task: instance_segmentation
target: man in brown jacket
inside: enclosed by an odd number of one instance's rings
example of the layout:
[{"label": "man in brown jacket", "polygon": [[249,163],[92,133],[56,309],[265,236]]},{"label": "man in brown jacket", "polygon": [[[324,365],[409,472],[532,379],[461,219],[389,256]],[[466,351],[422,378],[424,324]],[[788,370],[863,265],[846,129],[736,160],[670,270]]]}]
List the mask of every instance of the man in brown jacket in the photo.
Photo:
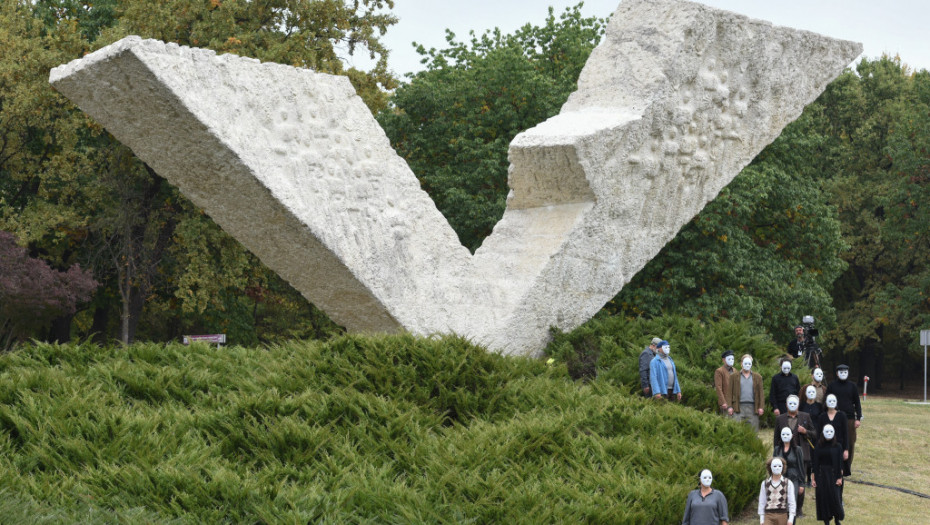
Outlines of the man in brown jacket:
[{"label": "man in brown jacket", "polygon": [[730,399],[728,413],[735,416],[735,420],[742,421],[749,420],[754,430],[758,433],[759,427],[759,416],[763,415],[764,407],[763,380],[760,374],[751,371],[753,361],[750,355],[746,354],[741,358],[742,370],[738,373],[730,374]]},{"label": "man in brown jacket", "polygon": [[728,415],[730,391],[730,384],[729,377],[734,371],[734,355],[732,350],[725,350],[722,355],[723,365],[714,371],[714,383],[718,401],[718,405],[721,415]]}]

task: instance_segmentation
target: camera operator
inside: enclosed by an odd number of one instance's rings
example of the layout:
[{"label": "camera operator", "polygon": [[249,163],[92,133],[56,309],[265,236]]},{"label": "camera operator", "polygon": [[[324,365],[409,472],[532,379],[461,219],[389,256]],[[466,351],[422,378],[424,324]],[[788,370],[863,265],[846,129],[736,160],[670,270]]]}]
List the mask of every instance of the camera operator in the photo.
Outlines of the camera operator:
[{"label": "camera operator", "polygon": [[806,365],[811,370],[821,366],[821,362],[822,350],[816,342],[816,338],[819,334],[818,330],[814,325],[814,317],[807,315],[802,318],[802,324],[795,326],[795,340],[791,341],[788,346],[787,353],[794,359],[798,359]]}]

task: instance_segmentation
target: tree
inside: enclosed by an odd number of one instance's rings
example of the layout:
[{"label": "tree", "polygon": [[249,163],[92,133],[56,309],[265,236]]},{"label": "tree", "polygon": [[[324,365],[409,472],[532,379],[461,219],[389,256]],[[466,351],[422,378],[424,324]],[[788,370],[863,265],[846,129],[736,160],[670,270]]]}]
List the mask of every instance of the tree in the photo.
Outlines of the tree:
[{"label": "tree", "polygon": [[[321,333],[335,329],[322,314],[251,256],[161,178],[48,86],[48,70],[131,33],[315,69],[348,76],[373,110],[386,104],[384,91],[396,82],[386,70],[387,53],[378,39],[396,19],[385,10],[393,6],[392,0],[294,2],[285,0],[255,2],[175,0],[171,2],[52,0],[0,0],[0,40],[5,49],[0,65],[0,226],[15,232],[36,254],[62,270],[75,262],[92,269],[102,284],[93,301],[93,320],[81,320],[85,330],[109,333],[117,328],[124,343],[134,340],[137,330],[154,339],[172,337],[189,328],[208,326],[235,327],[246,343],[263,340],[262,329],[275,330],[285,323],[298,333]],[[345,70],[340,57],[363,50],[380,60],[372,71]],[[178,229],[201,221],[203,236],[178,235]],[[203,270],[200,280],[189,279],[193,267]],[[291,311],[272,305],[293,305]],[[305,317],[295,320],[291,312]],[[255,293],[241,294],[248,287]]]},{"label": "tree", "polygon": [[833,83],[821,98],[830,124],[825,130],[835,145],[835,165],[827,185],[831,200],[838,207],[845,240],[853,247],[844,255],[850,266],[835,283],[833,296],[838,312],[838,327],[829,334],[831,355],[857,368],[858,376],[869,375],[880,389],[885,369],[896,368],[902,388],[908,369],[917,369],[908,349],[917,350],[917,331],[930,323],[930,265],[926,260],[930,219],[925,210],[930,191],[930,76],[926,70],[914,74],[899,58],[883,57],[877,60],[863,59],[856,68]]},{"label": "tree", "polygon": [[527,25],[508,36],[495,29],[465,43],[456,41],[453,33],[447,31],[448,47],[442,50],[418,48],[427,67],[397,89],[391,99],[391,108],[378,114],[378,119],[399,155],[405,159],[466,247],[475,251],[503,214],[507,192],[508,146],[516,134],[535,125],[556,114],[574,88],[581,69],[604,31],[604,20],[581,17],[580,5],[567,9],[557,20],[551,7],[544,27]]},{"label": "tree", "polygon": [[58,316],[74,313],[78,304],[88,301],[97,285],[90,273],[75,265],[64,272],[55,271],[44,261],[28,256],[26,249],[18,246],[12,234],[0,230],[0,351],[8,351],[14,343],[35,334]]}]

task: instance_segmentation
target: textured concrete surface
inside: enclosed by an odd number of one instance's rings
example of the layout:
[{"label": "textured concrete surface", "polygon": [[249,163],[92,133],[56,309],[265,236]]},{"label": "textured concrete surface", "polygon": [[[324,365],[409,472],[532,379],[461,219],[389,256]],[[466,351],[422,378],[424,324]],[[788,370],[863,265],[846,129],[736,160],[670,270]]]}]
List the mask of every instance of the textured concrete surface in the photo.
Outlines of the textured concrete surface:
[{"label": "textured concrete surface", "polygon": [[528,354],[545,346],[550,325],[569,330],[589,319],[749,162],[861,52],[861,45],[770,24],[693,3],[668,0],[625,0],[613,16],[604,39],[585,65],[576,91],[557,116],[517,136],[511,144],[508,206],[502,219],[474,256],[467,252],[345,78],[131,37],[51,71],[51,83],[208,213],[220,225],[337,322],[356,332],[409,331],[421,334],[456,332],[504,353]]}]

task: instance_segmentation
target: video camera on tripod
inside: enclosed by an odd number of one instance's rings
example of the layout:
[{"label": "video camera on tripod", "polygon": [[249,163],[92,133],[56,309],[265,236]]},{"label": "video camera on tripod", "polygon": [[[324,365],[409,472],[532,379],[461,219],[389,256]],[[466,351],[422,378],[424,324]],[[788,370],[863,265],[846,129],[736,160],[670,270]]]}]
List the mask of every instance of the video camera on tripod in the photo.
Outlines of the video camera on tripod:
[{"label": "video camera on tripod", "polygon": [[802,319],[801,327],[803,328],[804,338],[798,342],[805,364],[811,369],[821,366],[822,354],[822,350],[817,343],[816,339],[819,335],[819,331],[815,326],[815,321],[813,316],[809,315],[804,315]]}]

